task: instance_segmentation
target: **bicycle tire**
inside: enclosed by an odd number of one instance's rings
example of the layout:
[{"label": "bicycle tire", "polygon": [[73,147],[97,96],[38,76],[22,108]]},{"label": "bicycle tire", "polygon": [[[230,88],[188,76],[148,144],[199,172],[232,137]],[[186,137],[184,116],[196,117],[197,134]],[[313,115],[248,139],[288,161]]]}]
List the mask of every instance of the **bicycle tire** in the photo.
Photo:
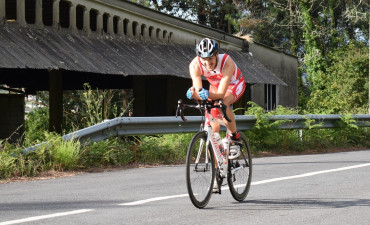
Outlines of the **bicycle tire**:
[{"label": "bicycle tire", "polygon": [[[215,178],[214,153],[210,144],[207,149],[206,145],[207,137],[207,131],[200,131],[194,135],[189,145],[187,154],[186,165],[186,176],[187,188],[189,196],[193,205],[199,208],[204,208],[208,203],[210,199],[212,194],[213,182]],[[198,163],[195,162],[199,154],[199,159]],[[200,154],[197,153],[200,151]],[[208,162],[206,161],[208,158]]]},{"label": "bicycle tire", "polygon": [[[247,138],[244,133],[240,132],[240,140],[242,141],[241,152],[240,156],[237,159],[229,160],[229,165],[228,184],[231,194],[235,200],[240,201],[244,200],[248,194],[250,188],[252,177],[252,160],[250,148]],[[232,169],[236,169],[234,174],[231,173]]]}]

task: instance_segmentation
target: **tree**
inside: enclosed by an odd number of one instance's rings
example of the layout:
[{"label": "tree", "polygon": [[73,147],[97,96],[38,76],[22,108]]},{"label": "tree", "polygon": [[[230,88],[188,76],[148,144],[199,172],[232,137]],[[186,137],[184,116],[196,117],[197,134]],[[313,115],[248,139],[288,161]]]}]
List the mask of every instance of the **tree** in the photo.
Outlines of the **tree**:
[{"label": "tree", "polygon": [[305,51],[303,47],[307,40],[303,37],[305,29],[309,29],[314,32],[316,45],[324,55],[330,48],[341,46],[341,41],[348,42],[352,40],[368,43],[369,35],[369,4],[362,0],[330,0],[328,1],[316,0],[246,0],[246,4],[240,6],[242,17],[239,23],[241,31],[245,33],[252,33],[256,41],[257,41],[293,54],[303,57]]},{"label": "tree", "polygon": [[368,103],[369,85],[369,81],[368,77],[369,71],[369,51],[367,46],[361,43],[356,43],[352,42],[348,45],[330,52],[325,59],[326,64],[327,64],[325,72],[321,71],[317,72],[313,78],[310,97],[307,103],[307,110],[312,113],[326,113],[330,114],[345,113],[358,113],[362,114],[367,112]]},{"label": "tree", "polygon": [[364,113],[367,103],[364,99],[367,98],[368,88],[364,84],[368,83],[368,59],[368,39],[364,39],[365,35],[356,37],[354,30],[368,33],[368,27],[363,27],[363,22],[366,18],[353,20],[346,16],[349,10],[363,10],[369,7],[359,1],[357,5],[352,2],[330,0],[325,3],[315,1],[301,0],[300,5],[304,27],[303,32],[304,46],[304,55],[303,66],[308,76],[310,83],[310,93],[308,104],[303,107],[311,112],[322,113]]},{"label": "tree", "polygon": [[[170,0],[155,1],[157,0],[150,0],[151,4],[153,8],[159,11],[167,13],[171,15],[179,17],[202,25],[207,26],[224,31],[231,34],[238,31],[238,25],[237,21],[240,17],[239,11],[237,9],[235,3],[239,4],[243,2],[242,0],[183,0],[176,1]],[[138,0],[139,3],[144,2],[148,1]]]},{"label": "tree", "polygon": [[[244,16],[240,21],[241,31],[253,34],[254,40],[274,47],[295,55],[299,56],[300,67],[299,71],[308,75],[308,79],[310,83],[309,90],[303,94],[304,87],[300,88],[300,96],[306,96],[306,98],[301,98],[299,103],[302,108],[310,111],[332,113],[348,112],[348,110],[364,112],[364,98],[367,94],[368,87],[364,88],[362,84],[368,83],[368,58],[365,49],[368,51],[369,29],[369,4],[362,0],[331,0],[327,1],[317,0],[247,0]],[[352,99],[347,102],[352,106],[343,103],[339,104],[338,99]],[[350,97],[344,96],[343,92],[354,94]],[[335,88],[341,87],[343,93]],[[346,50],[352,54],[346,54]],[[344,81],[347,85],[340,83]]]}]

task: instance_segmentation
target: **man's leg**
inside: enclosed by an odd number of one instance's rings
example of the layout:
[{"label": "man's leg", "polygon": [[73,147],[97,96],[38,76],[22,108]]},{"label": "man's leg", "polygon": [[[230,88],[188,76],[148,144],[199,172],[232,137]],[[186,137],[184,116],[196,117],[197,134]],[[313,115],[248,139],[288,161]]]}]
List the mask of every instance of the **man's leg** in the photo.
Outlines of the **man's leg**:
[{"label": "man's leg", "polygon": [[237,131],[235,117],[233,112],[231,108],[231,106],[234,102],[234,97],[232,93],[228,92],[227,92],[224,97],[223,102],[227,107],[226,112],[227,117],[232,121],[230,122],[228,122],[225,118],[224,121],[226,126],[230,134],[234,133]]}]

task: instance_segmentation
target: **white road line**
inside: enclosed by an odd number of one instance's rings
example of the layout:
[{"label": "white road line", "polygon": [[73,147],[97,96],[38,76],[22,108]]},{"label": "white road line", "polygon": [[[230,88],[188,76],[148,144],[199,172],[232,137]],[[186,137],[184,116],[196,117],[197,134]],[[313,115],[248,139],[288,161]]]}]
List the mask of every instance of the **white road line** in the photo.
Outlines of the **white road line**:
[{"label": "white road line", "polygon": [[[302,178],[326,173],[330,173],[335,172],[347,170],[370,166],[370,162],[366,164],[362,164],[358,165],[339,168],[335,169],[319,171],[315,172],[306,173],[298,175],[283,177],[265,180],[250,183],[252,185],[257,185],[275,182],[292,179]],[[71,211],[67,212],[57,213],[47,215],[31,217],[22,219],[0,222],[0,225],[6,225],[15,224],[34,221],[46,219],[51,218],[71,215],[90,212],[96,209],[82,209],[80,210]],[[145,204],[151,202],[160,201],[169,199],[187,197],[189,194],[180,194],[182,195],[177,195],[158,197],[142,200],[131,202],[120,204],[119,205],[125,206],[129,206]],[[224,187],[223,190],[229,189],[228,187]]]},{"label": "white road line", "polygon": [[[352,166],[345,167],[334,169],[320,171],[301,174],[300,175],[296,175],[290,176],[271,179],[253,182],[252,181],[251,185],[258,185],[275,182],[292,179],[302,178],[322,174],[335,172],[353,169],[369,166],[370,166],[370,163],[366,163],[368,164],[363,164]],[[181,195],[165,196],[161,197],[157,197],[144,200],[142,200],[131,202],[120,204],[118,205],[125,206],[129,206],[145,204],[151,202],[160,201],[168,199],[186,197],[189,195],[187,194],[183,194]],[[225,187],[221,190],[225,190],[229,189],[229,187]],[[240,187],[244,185],[239,185],[235,187]]]},{"label": "white road line", "polygon": [[352,166],[345,167],[334,169],[320,171],[307,173],[298,175],[289,176],[285,177],[277,178],[266,180],[254,182],[253,181],[252,185],[258,185],[262,184],[275,182],[285,180],[301,178],[306,177],[313,176],[326,173],[330,173],[335,172],[347,170],[359,168],[363,167],[370,166],[370,163],[366,163],[368,164],[363,164]]},{"label": "white road line", "polygon": [[66,216],[76,214],[84,213],[94,211],[94,209],[82,209],[80,210],[71,211],[67,212],[57,213],[46,215],[31,217],[22,219],[0,222],[0,225],[6,225],[22,223],[34,221],[40,220],[57,217]]},{"label": "white road line", "polygon": [[175,198],[187,197],[189,195],[187,194],[183,194],[181,195],[166,196],[162,197],[157,197],[144,200],[141,200],[133,202],[119,204],[119,205],[126,206],[139,205],[151,202],[165,200]]}]

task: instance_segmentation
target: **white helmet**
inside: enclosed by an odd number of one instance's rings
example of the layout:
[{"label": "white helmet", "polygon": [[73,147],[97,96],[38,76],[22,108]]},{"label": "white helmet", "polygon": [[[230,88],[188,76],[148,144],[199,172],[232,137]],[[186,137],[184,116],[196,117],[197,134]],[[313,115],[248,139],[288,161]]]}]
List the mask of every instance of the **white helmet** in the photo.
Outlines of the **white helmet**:
[{"label": "white helmet", "polygon": [[203,58],[207,58],[217,54],[218,50],[218,44],[215,40],[207,38],[205,38],[203,39],[197,43],[196,48],[196,52],[197,56],[199,56]]}]

